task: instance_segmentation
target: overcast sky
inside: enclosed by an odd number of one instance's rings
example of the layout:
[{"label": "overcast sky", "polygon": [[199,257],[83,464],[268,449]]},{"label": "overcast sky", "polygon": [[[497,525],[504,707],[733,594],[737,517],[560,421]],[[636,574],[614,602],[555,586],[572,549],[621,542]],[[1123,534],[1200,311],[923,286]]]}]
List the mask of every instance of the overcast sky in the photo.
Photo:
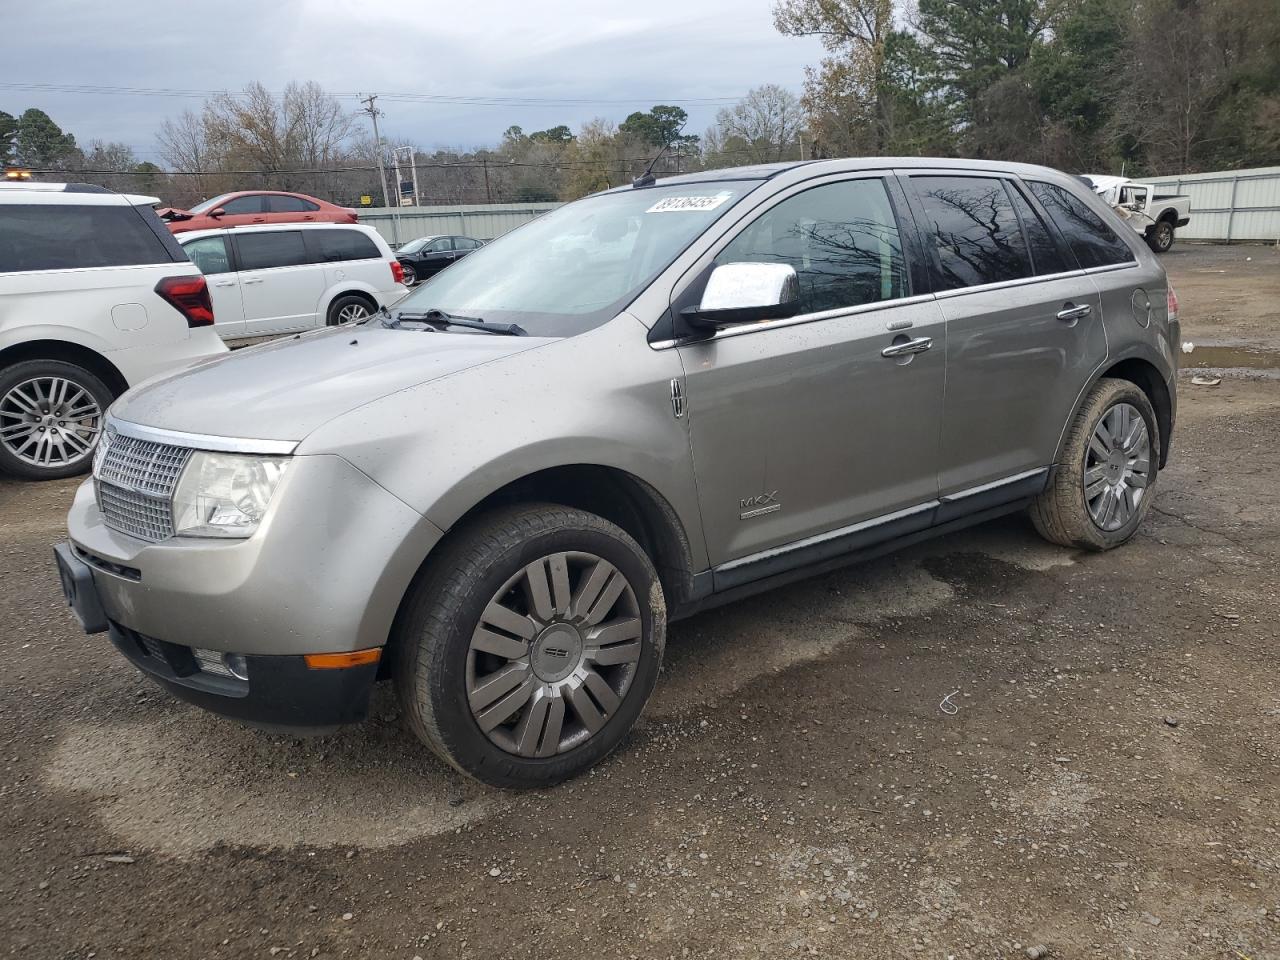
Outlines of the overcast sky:
[{"label": "overcast sky", "polygon": [[[201,105],[201,96],[133,95],[14,88],[55,84],[176,91],[235,90],[256,79],[277,92],[290,80],[315,80],[356,110],[355,93],[380,92],[384,135],[393,141],[410,140],[427,147],[494,145],[511,123],[530,131],[565,122],[573,128],[598,115],[621,121],[629,112],[659,103],[679,103],[691,114],[687,132],[702,134],[719,108],[759,84],[773,82],[800,93],[804,67],[822,56],[817,40],[782,37],[772,27],[771,0],[643,0],[630,3],[518,0],[367,0],[220,0],[199,4],[186,0],[50,0],[28,3],[3,0],[4,55],[0,63],[0,109],[15,114],[32,105],[45,110],[83,145],[94,139],[124,141],[143,159],[157,160],[154,132],[164,118]],[[396,93],[559,101],[474,105],[396,101]]]}]

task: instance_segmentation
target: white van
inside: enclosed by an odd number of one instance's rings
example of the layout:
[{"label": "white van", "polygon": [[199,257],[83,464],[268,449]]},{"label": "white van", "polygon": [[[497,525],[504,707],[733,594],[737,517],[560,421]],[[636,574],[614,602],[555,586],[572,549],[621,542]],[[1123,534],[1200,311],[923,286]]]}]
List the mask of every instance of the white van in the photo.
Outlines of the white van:
[{"label": "white van", "polygon": [[373,228],[359,225],[292,223],[193,231],[177,235],[177,240],[208,280],[214,304],[215,330],[225,340],[296,332],[361,319],[404,296],[403,269],[383,238]]},{"label": "white van", "polygon": [[108,405],[127,388],[147,378],[227,351],[215,333],[208,285],[152,209],[157,198],[117,194],[96,185],[24,182],[0,184],[0,472],[27,479],[51,479],[70,476],[88,469]]}]

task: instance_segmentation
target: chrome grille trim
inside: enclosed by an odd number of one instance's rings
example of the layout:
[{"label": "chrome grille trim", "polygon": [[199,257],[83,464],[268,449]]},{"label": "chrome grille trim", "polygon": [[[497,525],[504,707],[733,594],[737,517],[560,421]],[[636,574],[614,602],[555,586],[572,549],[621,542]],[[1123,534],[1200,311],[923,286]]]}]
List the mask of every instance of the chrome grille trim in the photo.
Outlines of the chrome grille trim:
[{"label": "chrome grille trim", "polygon": [[189,448],[132,437],[109,428],[104,433],[94,466],[96,500],[105,525],[114,530],[155,543],[173,536],[172,494],[193,451]]}]

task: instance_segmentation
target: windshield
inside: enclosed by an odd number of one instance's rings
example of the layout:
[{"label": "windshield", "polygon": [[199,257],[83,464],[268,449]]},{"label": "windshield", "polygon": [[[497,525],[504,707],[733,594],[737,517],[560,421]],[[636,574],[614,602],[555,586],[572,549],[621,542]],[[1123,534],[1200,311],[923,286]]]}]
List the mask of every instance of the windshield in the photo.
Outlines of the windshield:
[{"label": "windshield", "polygon": [[591,197],[565,205],[476,250],[421,285],[397,306],[410,314],[436,308],[453,315],[481,318],[489,322],[520,325],[532,336],[572,336],[613,318],[695,239],[760,181],[722,181],[619,191]]},{"label": "windshield", "polygon": [[429,237],[412,240],[397,248],[397,252],[402,253],[413,253],[417,252],[421,249],[434,238]]},{"label": "windshield", "polygon": [[228,197],[233,195],[228,193],[204,201],[190,208],[190,212],[200,214],[208,211],[224,203]]}]

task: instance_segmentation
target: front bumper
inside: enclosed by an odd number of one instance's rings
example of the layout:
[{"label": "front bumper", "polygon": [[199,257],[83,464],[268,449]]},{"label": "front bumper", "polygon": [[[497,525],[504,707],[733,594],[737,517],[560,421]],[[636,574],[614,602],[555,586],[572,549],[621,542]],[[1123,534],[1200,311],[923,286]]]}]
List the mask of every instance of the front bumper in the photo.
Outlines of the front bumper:
[{"label": "front bumper", "polygon": [[153,544],[118,532],[104,525],[90,480],[81,485],[68,517],[68,532],[77,557],[89,567],[105,619],[141,634],[202,648],[251,656],[287,656],[360,650],[385,645],[401,599],[422,561],[442,535],[438,528],[337,455],[295,456],[257,533],[244,541],[176,537]]}]

